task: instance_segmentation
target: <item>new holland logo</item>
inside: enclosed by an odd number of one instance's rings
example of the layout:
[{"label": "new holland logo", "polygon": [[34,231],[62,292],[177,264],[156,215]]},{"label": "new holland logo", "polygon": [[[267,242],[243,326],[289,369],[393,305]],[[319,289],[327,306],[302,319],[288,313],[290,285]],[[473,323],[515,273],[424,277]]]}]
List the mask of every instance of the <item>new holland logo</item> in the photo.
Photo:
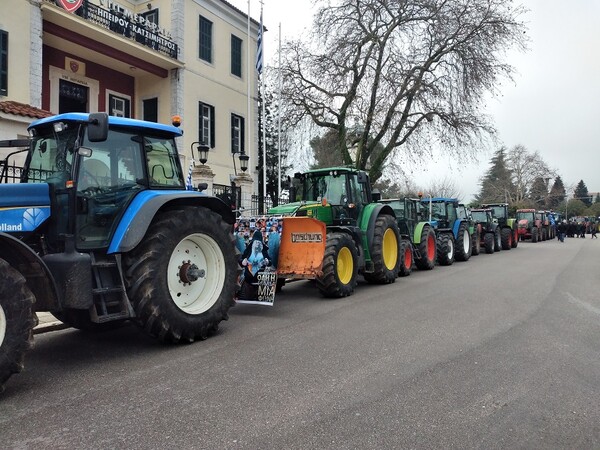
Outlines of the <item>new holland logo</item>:
[{"label": "new holland logo", "polygon": [[291,233],[291,237],[292,243],[309,242],[313,242],[318,243],[322,242],[322,235],[319,233]]},{"label": "new holland logo", "polygon": [[76,11],[82,4],[84,0],[57,0],[57,4],[67,11],[68,12],[72,13]]}]

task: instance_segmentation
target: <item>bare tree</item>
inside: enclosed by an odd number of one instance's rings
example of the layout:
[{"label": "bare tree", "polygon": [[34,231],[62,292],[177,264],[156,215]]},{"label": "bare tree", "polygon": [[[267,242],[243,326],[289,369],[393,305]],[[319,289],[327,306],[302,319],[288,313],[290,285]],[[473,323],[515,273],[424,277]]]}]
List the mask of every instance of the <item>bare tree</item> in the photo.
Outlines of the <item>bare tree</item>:
[{"label": "bare tree", "polygon": [[[473,155],[478,145],[495,131],[483,111],[483,98],[485,93],[498,94],[501,79],[511,78],[514,69],[503,60],[506,50],[512,47],[524,50],[526,45],[525,24],[520,20],[526,9],[510,0],[335,0],[322,3],[315,16],[312,42],[290,41],[284,46],[282,69],[284,77],[283,95],[290,108],[285,117],[293,123],[307,116],[318,126],[338,133],[338,150],[344,163],[363,169],[369,167],[371,179],[376,180],[382,175],[387,159],[409,149],[413,159],[429,151],[432,141],[438,142],[448,151],[457,156]],[[358,135],[355,157],[350,156],[348,134]],[[378,144],[384,149],[374,158],[372,153]]]},{"label": "bare tree", "polygon": [[530,197],[530,191],[536,179],[541,179],[546,181],[557,176],[556,171],[551,169],[538,152],[530,152],[522,145],[517,145],[509,150],[507,157],[507,167],[512,175],[512,182],[514,189],[513,201],[517,204]]}]

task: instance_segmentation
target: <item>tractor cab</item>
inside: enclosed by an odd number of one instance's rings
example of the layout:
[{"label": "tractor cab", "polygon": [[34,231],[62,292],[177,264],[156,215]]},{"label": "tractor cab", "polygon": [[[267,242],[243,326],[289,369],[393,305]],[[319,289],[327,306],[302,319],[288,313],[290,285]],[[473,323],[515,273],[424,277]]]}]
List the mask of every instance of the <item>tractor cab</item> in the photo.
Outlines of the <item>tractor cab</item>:
[{"label": "tractor cab", "polygon": [[185,189],[183,174],[175,145],[175,138],[183,133],[176,127],[108,116],[104,114],[67,113],[33,122],[29,127],[30,145],[20,183],[2,186],[2,192],[7,191],[5,198],[20,199],[19,209],[23,209],[23,237],[38,241],[40,236],[44,236],[43,244],[50,254],[62,251],[62,235],[74,235],[77,250],[107,248],[124,211],[140,191],[160,189]]}]

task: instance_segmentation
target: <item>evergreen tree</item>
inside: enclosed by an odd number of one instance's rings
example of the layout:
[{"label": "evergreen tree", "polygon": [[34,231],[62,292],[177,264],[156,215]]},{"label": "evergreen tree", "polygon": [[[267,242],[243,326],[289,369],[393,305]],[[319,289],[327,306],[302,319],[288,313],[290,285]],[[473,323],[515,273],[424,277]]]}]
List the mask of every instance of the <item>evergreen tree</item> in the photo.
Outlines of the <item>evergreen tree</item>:
[{"label": "evergreen tree", "polygon": [[506,159],[506,149],[503,147],[496,151],[490,162],[491,166],[486,173],[480,180],[481,189],[479,193],[474,199],[479,203],[486,203],[503,202],[512,203],[513,199],[514,186],[511,180],[511,171],[507,168]]},{"label": "evergreen tree", "polygon": [[583,180],[580,180],[575,189],[574,193],[574,197],[577,199],[581,200],[586,206],[590,206],[592,204],[592,200],[589,195],[588,189],[586,185]]},{"label": "evergreen tree", "polygon": [[597,192],[594,203],[600,203],[600,191],[598,194]]},{"label": "evergreen tree", "polygon": [[560,205],[564,200],[566,195],[566,191],[562,180],[560,176],[557,176],[554,181],[548,198],[547,207],[551,209],[557,209],[558,205]]},{"label": "evergreen tree", "polygon": [[529,199],[536,204],[535,208],[541,209],[546,207],[546,203],[549,197],[548,194],[547,184],[545,179],[541,177],[536,177],[533,182],[531,187],[529,191]]}]

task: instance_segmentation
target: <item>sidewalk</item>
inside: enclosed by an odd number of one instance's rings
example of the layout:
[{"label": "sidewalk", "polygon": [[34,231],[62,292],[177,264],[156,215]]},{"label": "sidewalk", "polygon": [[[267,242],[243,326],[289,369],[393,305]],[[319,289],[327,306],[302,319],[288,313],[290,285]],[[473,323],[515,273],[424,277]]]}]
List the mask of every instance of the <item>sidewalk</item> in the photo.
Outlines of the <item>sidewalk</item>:
[{"label": "sidewalk", "polygon": [[33,330],[34,334],[38,334],[46,332],[64,329],[68,328],[68,326],[57,319],[54,316],[47,312],[38,312],[37,315],[39,322],[37,326]]}]

